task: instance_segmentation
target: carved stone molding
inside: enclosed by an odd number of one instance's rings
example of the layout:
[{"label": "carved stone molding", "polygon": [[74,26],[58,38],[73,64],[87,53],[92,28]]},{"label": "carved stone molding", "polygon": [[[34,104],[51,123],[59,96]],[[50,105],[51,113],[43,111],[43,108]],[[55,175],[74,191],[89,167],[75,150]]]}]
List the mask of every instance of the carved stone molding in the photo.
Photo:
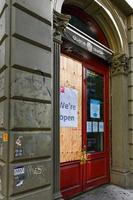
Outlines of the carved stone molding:
[{"label": "carved stone molding", "polygon": [[54,37],[59,36],[62,34],[68,24],[70,19],[70,15],[66,15],[59,13],[55,11],[54,12],[53,22],[54,32]]},{"label": "carved stone molding", "polygon": [[128,57],[124,54],[117,54],[119,55],[115,55],[113,58],[112,63],[112,71],[111,72],[112,76],[115,75],[123,73],[123,74],[127,75],[128,73]]}]

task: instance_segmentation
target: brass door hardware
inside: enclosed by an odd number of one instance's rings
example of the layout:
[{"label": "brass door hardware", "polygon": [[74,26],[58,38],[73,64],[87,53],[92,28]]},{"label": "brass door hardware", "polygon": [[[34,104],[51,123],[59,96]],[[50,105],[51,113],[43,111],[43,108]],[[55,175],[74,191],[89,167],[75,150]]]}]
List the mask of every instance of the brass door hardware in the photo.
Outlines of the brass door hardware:
[{"label": "brass door hardware", "polygon": [[82,147],[81,155],[80,164],[85,164],[87,161],[87,156],[86,145],[84,145],[83,149]]}]

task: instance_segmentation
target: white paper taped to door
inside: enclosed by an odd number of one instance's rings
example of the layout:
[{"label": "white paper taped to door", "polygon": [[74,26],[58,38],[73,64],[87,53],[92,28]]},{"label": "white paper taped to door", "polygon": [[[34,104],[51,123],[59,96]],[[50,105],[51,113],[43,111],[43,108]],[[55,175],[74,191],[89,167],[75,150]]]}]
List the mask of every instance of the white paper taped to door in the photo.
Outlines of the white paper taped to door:
[{"label": "white paper taped to door", "polygon": [[60,90],[60,127],[76,127],[74,128],[78,127],[78,91],[74,89],[65,87],[61,87]]}]

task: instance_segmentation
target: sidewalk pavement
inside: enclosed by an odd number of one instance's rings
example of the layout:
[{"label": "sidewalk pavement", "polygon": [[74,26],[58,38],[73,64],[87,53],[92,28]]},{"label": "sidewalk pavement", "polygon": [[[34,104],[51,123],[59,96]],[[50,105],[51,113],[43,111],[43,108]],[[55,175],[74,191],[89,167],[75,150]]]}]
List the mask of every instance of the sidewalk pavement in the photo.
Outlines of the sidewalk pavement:
[{"label": "sidewalk pavement", "polygon": [[133,190],[130,190],[124,189],[120,187],[113,185],[104,185],[102,186],[97,188],[81,195],[74,198],[71,200],[133,200]]}]

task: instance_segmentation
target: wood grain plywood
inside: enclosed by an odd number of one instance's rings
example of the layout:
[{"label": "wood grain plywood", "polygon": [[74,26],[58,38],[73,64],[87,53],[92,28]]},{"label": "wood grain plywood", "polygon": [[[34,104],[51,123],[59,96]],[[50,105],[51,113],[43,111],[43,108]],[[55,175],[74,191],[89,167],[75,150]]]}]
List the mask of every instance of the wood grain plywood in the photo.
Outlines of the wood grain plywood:
[{"label": "wood grain plywood", "polygon": [[82,138],[82,63],[71,58],[65,55],[61,55],[60,80],[60,86],[62,87],[66,87],[76,89],[78,92],[78,127],[74,128],[68,128],[66,127],[60,128],[60,161],[62,162],[66,162],[78,160],[81,158]]}]

